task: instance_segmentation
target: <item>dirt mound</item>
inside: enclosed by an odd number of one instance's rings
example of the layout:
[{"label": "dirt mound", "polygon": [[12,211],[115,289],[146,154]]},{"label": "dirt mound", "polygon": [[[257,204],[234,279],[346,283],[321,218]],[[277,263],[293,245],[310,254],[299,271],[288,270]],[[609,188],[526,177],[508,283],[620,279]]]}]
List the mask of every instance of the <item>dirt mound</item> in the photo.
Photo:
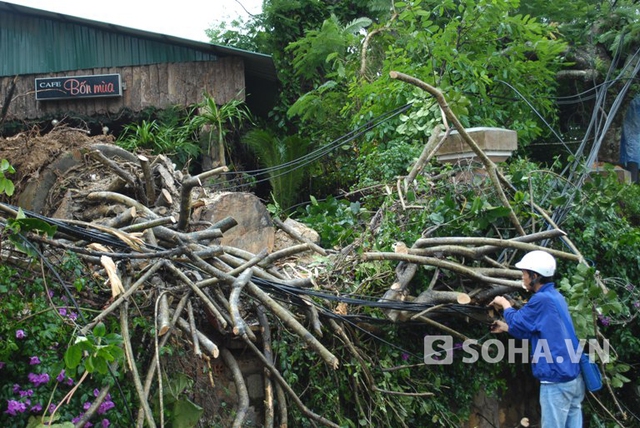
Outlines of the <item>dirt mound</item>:
[{"label": "dirt mound", "polygon": [[[3,201],[8,202],[16,201],[30,180],[37,180],[43,170],[63,154],[89,147],[95,144],[108,143],[113,143],[113,137],[107,135],[89,136],[83,131],[64,126],[60,126],[43,136],[34,132],[24,133],[8,138],[0,138],[0,159],[7,159],[17,172],[9,177],[13,182],[16,188],[14,197]],[[6,194],[1,197],[6,198]]]}]

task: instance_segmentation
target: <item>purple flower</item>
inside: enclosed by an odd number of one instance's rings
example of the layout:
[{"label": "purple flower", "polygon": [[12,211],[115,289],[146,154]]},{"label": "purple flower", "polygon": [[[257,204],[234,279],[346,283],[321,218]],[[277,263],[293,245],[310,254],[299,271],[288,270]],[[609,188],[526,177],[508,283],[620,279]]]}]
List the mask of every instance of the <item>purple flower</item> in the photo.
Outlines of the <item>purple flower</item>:
[{"label": "purple flower", "polygon": [[18,392],[22,389],[20,389],[20,385],[18,384],[14,384],[12,390],[15,393],[20,393]]},{"label": "purple flower", "polygon": [[83,417],[84,413],[83,413],[79,415],[71,420],[71,421],[74,425],[78,422],[79,422],[82,417]]},{"label": "purple flower", "polygon": [[55,410],[57,406],[55,403],[51,403],[49,406],[48,412],[51,413],[53,413]]},{"label": "purple flower", "polygon": [[50,290],[48,291],[48,295],[51,299],[54,295],[54,294],[52,290]]},{"label": "purple flower", "polygon": [[637,301],[633,303],[633,305],[636,309],[640,308],[640,301]]},{"label": "purple flower", "polygon": [[99,414],[103,414],[115,407],[115,404],[112,402],[114,401],[105,401],[99,406],[98,413]]},{"label": "purple flower", "polygon": [[598,318],[600,322],[603,326],[608,326],[610,323],[610,318],[602,315],[601,313],[599,316],[598,314]]},{"label": "purple flower", "polygon": [[91,407],[92,403],[90,402],[85,402],[83,406],[84,411],[85,410],[87,410]]},{"label": "purple flower", "polygon": [[94,389],[93,393],[96,398],[98,396],[100,391],[98,390],[100,389],[95,388],[97,389]]},{"label": "purple flower", "polygon": [[33,390],[29,389],[30,390],[23,390],[19,391],[19,394],[21,398],[25,397],[29,397],[33,395]]},{"label": "purple flower", "polygon": [[74,380],[72,378],[68,377],[66,383],[67,385],[72,386],[74,385]]},{"label": "purple flower", "polygon": [[111,425],[109,420],[107,419],[103,419],[101,423],[102,428],[107,428]]},{"label": "purple flower", "polygon": [[404,351],[401,355],[402,360],[404,361],[408,361],[410,356],[409,355],[408,353],[404,353]]},{"label": "purple flower", "polygon": [[41,362],[38,356],[32,356],[31,358],[30,356],[30,360],[29,364],[32,365],[36,365],[41,363]]},{"label": "purple flower", "polygon": [[39,374],[29,373],[28,376],[29,381],[31,382],[37,387],[44,384],[48,383],[50,379],[49,375],[47,373]]},{"label": "purple flower", "polygon": [[22,339],[26,337],[26,333],[21,329],[17,330],[16,331],[16,338],[18,339]]},{"label": "purple flower", "polygon": [[635,287],[634,285],[629,283],[628,285],[627,283],[626,290],[629,291],[633,291]]},{"label": "purple flower", "polygon": [[31,407],[31,412],[36,413],[40,413],[38,412],[42,411],[42,405],[39,403],[38,403]]},{"label": "purple flower", "polygon": [[77,320],[78,314],[74,312],[70,312],[68,316],[69,319],[73,321]]},{"label": "purple flower", "polygon": [[59,308],[58,312],[59,312],[60,315],[64,317],[65,316],[67,315],[67,309],[65,308]]},{"label": "purple flower", "polygon": [[66,374],[65,375],[65,370],[63,369],[56,378],[56,381],[59,382],[59,383],[64,381]]},{"label": "purple flower", "polygon": [[4,412],[10,415],[14,416],[18,413],[22,413],[25,412],[27,407],[26,404],[15,400],[7,400],[7,405],[8,403],[7,410]]}]

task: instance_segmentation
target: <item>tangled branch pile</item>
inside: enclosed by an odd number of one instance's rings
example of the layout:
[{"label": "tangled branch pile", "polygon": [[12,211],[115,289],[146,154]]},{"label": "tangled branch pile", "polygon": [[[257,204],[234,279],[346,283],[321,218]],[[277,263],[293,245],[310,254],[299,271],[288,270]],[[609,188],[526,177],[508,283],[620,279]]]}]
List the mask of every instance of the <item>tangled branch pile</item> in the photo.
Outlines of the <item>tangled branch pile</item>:
[{"label": "tangled branch pile", "polygon": [[[107,317],[119,316],[129,370],[139,398],[138,426],[157,426],[149,399],[161,360],[159,351],[180,330],[182,343],[189,343],[195,359],[222,360],[236,384],[237,404],[233,427],[241,427],[249,411],[249,394],[237,360],[226,344],[239,341],[264,367],[265,402],[264,427],[287,423],[286,395],[308,418],[328,427],[339,425],[309,409],[275,366],[271,348],[270,325],[267,315],[298,336],[301,343],[317,354],[326,365],[337,370],[341,361],[321,340],[324,332],[337,336],[358,361],[363,361],[362,351],[346,336],[344,323],[353,306],[378,306],[393,322],[420,321],[461,337],[466,337],[436,320],[444,316],[469,316],[480,322],[491,320],[484,306],[496,295],[520,289],[520,272],[509,268],[508,254],[540,248],[540,242],[566,236],[559,228],[527,233],[512,210],[510,217],[520,236],[510,239],[457,237],[443,238],[422,237],[410,246],[399,243],[393,252],[367,252],[359,256],[352,246],[341,251],[323,249],[278,219],[271,220],[297,243],[272,253],[265,250],[253,252],[220,243],[227,233],[239,224],[233,215],[205,225],[193,221],[194,208],[207,203],[206,181],[224,171],[224,167],[195,176],[185,176],[164,157],[134,156],[110,144],[83,146],[74,166],[78,171],[75,182],[59,173],[47,193],[48,203],[57,202],[53,219],[28,210],[26,215],[58,227],[53,239],[29,233],[24,237],[43,246],[43,257],[63,251],[76,253],[92,268],[94,277],[107,281],[112,294],[100,312],[79,329],[84,335]],[[378,260],[397,261],[396,277],[388,291],[374,302],[343,295],[339,289],[323,292],[322,276],[301,275],[294,277],[282,271],[281,261],[310,251],[336,258],[336,265]],[[132,315],[146,307],[144,315],[154,320],[155,350],[152,357],[137,362],[134,351],[135,340],[129,333]],[[409,286],[419,265],[436,269],[430,285],[417,296],[410,296]],[[509,184],[478,148],[477,153],[502,200],[509,204],[500,185]],[[405,182],[405,189],[433,153],[435,144],[443,138],[436,131],[420,162]],[[460,278],[457,288],[442,288],[436,278],[443,269]],[[22,256],[2,246],[2,263],[23,264]],[[556,257],[580,262],[580,255],[549,249]],[[6,219],[17,217],[16,206],[1,204]],[[370,372],[365,379],[372,392],[378,390]],[[133,309],[129,303],[147,301]],[[402,201],[402,185],[397,188]]]}]

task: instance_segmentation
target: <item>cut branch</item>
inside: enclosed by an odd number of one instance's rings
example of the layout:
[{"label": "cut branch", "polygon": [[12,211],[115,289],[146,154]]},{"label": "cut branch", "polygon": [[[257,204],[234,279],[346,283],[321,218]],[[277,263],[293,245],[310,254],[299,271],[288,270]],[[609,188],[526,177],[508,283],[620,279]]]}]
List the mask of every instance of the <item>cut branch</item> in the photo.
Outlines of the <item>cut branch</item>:
[{"label": "cut branch", "polygon": [[241,428],[248,413],[249,399],[248,391],[238,364],[236,360],[229,350],[222,348],[221,353],[222,358],[229,369],[231,371],[232,377],[236,386],[236,391],[238,399],[238,402],[236,410],[236,415],[232,427],[235,428]]},{"label": "cut branch", "polygon": [[247,345],[262,362],[267,370],[269,370],[271,374],[281,386],[286,391],[296,404],[302,413],[313,420],[318,422],[325,426],[333,428],[340,428],[340,426],[326,419],[322,416],[314,413],[304,405],[297,394],[291,388],[287,382],[273,365],[267,361],[262,353],[252,342],[247,339],[244,340]]},{"label": "cut branch", "polygon": [[446,118],[454,125],[462,138],[469,146],[478,157],[485,167],[492,181],[503,206],[509,210],[509,217],[513,225],[521,236],[526,234],[508,199],[505,194],[498,176],[496,165],[484,152],[471,137],[451,109],[448,104],[441,91],[434,87],[414,77],[395,71],[391,71],[389,76],[393,79],[397,79],[416,86],[434,96]]},{"label": "cut branch", "polygon": [[[214,358],[218,357],[220,352],[218,346],[214,342],[201,332],[196,329],[196,334],[197,340]],[[187,334],[191,334],[191,327],[188,321],[182,318],[177,318],[177,325]]]},{"label": "cut branch", "polygon": [[308,244],[311,249],[316,252],[324,256],[328,253],[321,247],[311,241],[303,236],[292,228],[287,225],[278,218],[274,218],[274,223],[280,228],[293,238],[300,242]]},{"label": "cut branch", "polygon": [[250,279],[253,273],[253,269],[249,268],[242,273],[232,284],[232,290],[229,298],[229,302],[231,310],[231,314],[234,326],[233,333],[238,336],[242,336],[246,334],[247,327],[239,311],[239,298],[243,288]]},{"label": "cut branch", "polygon": [[188,226],[191,213],[191,190],[197,186],[202,186],[202,180],[221,173],[228,171],[227,166],[223,166],[202,173],[196,176],[190,177],[184,180],[182,184],[180,204],[180,213],[177,228],[179,230],[185,231]]},{"label": "cut branch", "polygon": [[431,257],[416,256],[416,255],[385,252],[377,253],[364,253],[362,256],[364,260],[395,260],[418,264],[435,266],[441,268],[450,270],[481,282],[488,285],[492,284],[501,285],[506,285],[521,288],[521,283],[497,278],[492,278],[481,274],[473,269],[452,261]]}]

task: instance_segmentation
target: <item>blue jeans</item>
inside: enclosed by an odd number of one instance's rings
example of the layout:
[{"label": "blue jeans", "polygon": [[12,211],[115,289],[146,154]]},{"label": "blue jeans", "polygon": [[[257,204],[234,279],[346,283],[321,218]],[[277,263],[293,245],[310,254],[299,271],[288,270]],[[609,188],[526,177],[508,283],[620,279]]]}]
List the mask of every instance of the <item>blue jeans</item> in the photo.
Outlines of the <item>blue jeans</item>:
[{"label": "blue jeans", "polygon": [[582,419],[581,402],[583,401],[585,393],[585,387],[581,373],[577,378],[569,382],[557,383],[541,383],[540,388],[541,422],[541,428],[582,428]]}]

